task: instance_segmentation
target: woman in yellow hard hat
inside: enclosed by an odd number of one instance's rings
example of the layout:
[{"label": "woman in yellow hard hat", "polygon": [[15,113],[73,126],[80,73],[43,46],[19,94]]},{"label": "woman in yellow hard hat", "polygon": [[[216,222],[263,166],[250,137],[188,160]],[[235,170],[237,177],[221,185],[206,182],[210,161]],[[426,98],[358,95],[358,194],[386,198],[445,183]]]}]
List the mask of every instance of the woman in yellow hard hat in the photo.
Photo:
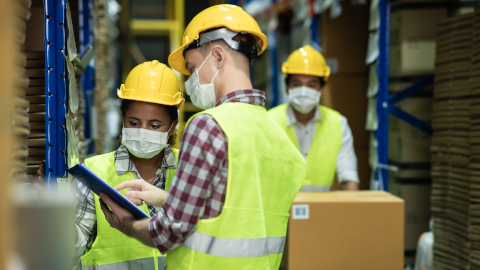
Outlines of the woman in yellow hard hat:
[{"label": "woman in yellow hard hat", "polygon": [[289,99],[289,103],[280,105],[270,110],[270,114],[288,135],[291,140],[307,161],[307,166],[303,191],[330,191],[336,173],[343,189],[350,190],[357,190],[359,182],[357,167],[357,160],[353,146],[353,137],[346,118],[336,111],[319,104],[320,98],[330,74],[330,70],[322,54],[309,45],[296,49],[282,66],[282,71],[286,77],[286,89]]},{"label": "woman in yellow hard hat", "polygon": [[[175,132],[178,121],[178,110],[184,105],[184,99],[180,90],[177,78],[173,71],[163,64],[155,60],[136,66],[129,74],[125,82],[117,91],[118,96],[122,99],[120,110],[123,118],[123,127],[120,147],[116,151],[86,159],[84,164],[112,186],[116,186],[124,181],[135,179],[141,179],[159,188],[167,190],[175,173],[179,151],[171,147],[175,142]],[[82,269],[164,269],[166,260],[157,249],[148,247],[110,227],[101,210],[98,196],[78,181],[77,185],[75,209],[75,227],[76,257],[80,257]],[[143,210],[152,216],[160,209],[143,202],[139,202]]]}]

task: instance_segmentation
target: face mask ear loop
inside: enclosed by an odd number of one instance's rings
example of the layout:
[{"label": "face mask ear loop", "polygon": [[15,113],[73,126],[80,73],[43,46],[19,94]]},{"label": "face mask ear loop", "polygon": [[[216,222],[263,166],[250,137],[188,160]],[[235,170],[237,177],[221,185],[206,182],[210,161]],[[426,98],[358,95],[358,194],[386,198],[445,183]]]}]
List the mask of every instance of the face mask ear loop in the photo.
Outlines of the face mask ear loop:
[{"label": "face mask ear loop", "polygon": [[211,82],[211,85],[213,83],[221,68],[219,68],[215,74]]},{"label": "face mask ear loop", "polygon": [[210,56],[213,52],[211,51],[202,64],[197,70],[197,75],[198,73],[204,65]]}]

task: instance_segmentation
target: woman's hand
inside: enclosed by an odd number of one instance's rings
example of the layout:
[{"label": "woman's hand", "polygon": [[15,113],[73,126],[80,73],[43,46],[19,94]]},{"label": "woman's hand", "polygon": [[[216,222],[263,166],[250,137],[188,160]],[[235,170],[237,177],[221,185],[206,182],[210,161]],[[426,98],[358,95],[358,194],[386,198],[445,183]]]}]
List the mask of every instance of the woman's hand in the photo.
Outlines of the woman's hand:
[{"label": "woman's hand", "polygon": [[126,181],[119,185],[115,187],[115,190],[119,191],[126,188],[130,188],[130,190],[126,192],[126,196],[130,201],[139,206],[143,204],[143,201],[153,206],[157,207],[161,207],[166,198],[168,193],[148,183],[145,180],[140,179],[134,180]]}]

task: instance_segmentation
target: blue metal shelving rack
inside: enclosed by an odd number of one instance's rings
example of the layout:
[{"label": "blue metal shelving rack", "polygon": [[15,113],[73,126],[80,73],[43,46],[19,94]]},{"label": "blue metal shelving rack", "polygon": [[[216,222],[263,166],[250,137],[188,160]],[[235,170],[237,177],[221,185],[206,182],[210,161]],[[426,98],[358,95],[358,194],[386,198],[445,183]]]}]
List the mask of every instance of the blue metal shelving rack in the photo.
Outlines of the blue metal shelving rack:
[{"label": "blue metal shelving rack", "polygon": [[430,125],[407,113],[394,105],[396,103],[417,93],[433,83],[434,77],[433,75],[428,76],[416,82],[412,85],[401,91],[389,96],[389,54],[390,32],[390,0],[379,0],[380,19],[379,34],[379,56],[377,61],[378,65],[377,72],[379,87],[377,94],[377,105],[378,127],[375,133],[378,143],[377,149],[378,151],[378,165],[375,179],[379,181],[379,189],[388,191],[388,144],[389,136],[388,132],[389,128],[389,114],[394,115],[426,133],[432,135],[433,131]]},{"label": "blue metal shelving rack", "polygon": [[[66,20],[67,0],[44,0],[45,44],[45,82],[46,108],[46,168],[47,186],[55,188],[58,178],[67,178],[67,131],[65,115],[69,112],[68,105],[68,91],[67,48],[68,29]],[[91,19],[90,12],[93,6],[92,0],[79,0],[79,4],[81,31],[81,36],[80,49],[83,54],[93,41],[93,37],[91,33]],[[83,77],[83,82],[85,89],[89,90],[93,89],[93,68],[88,66]],[[87,115],[86,120],[88,129],[89,119]],[[88,103],[86,110],[88,114]]]},{"label": "blue metal shelving rack", "polygon": [[47,187],[55,187],[57,182],[57,178],[61,178],[66,177],[67,160],[66,155],[67,144],[66,137],[66,122],[65,115],[68,111],[67,88],[66,47],[67,40],[66,11],[67,0],[44,0],[45,40],[45,83],[46,105],[46,165]]},{"label": "blue metal shelving rack", "polygon": [[[91,63],[84,69],[84,75],[82,75],[82,84],[84,92],[85,108],[85,112],[84,116],[85,120],[85,136],[87,144],[87,154],[94,154],[94,144],[91,140],[92,136],[90,126],[91,128],[90,107],[93,99],[94,81],[95,78],[94,73],[94,67]],[[94,41],[93,36],[93,23],[91,15],[91,11],[93,10],[93,0],[79,0],[79,21],[80,43],[79,45],[82,58],[84,53],[88,50],[89,46],[93,46]]]}]

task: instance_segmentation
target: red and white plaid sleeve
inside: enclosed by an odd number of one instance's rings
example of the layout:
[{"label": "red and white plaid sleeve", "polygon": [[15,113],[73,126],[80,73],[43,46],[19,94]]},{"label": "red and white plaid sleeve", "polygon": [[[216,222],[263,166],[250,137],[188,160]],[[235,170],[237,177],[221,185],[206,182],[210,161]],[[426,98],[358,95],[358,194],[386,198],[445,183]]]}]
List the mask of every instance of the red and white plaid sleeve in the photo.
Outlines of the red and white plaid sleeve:
[{"label": "red and white plaid sleeve", "polygon": [[180,145],[180,154],[176,174],[171,185],[168,196],[161,210],[150,220],[149,230],[153,240],[160,252],[165,253],[178,247],[186,237],[196,230],[198,220],[216,217],[221,213],[225,199],[228,166],[227,153],[227,141],[224,133],[213,117],[207,114],[202,114],[194,117],[184,131]]}]

